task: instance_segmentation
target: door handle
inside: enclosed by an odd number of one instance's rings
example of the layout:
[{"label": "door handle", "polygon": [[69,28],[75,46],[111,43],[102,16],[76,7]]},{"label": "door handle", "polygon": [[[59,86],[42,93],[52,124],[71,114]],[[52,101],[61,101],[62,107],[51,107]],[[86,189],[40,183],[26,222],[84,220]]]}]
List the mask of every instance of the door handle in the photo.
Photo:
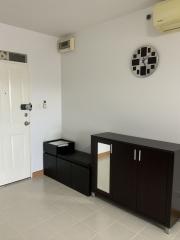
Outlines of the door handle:
[{"label": "door handle", "polygon": [[141,150],[139,150],[139,163],[141,160]]},{"label": "door handle", "polygon": [[24,123],[25,127],[26,126],[30,125],[30,122],[26,121]]},{"label": "door handle", "polygon": [[110,147],[111,151],[110,149],[112,155],[112,143]]},{"label": "door handle", "polygon": [[134,151],[134,160],[136,161],[137,150],[135,148]]}]

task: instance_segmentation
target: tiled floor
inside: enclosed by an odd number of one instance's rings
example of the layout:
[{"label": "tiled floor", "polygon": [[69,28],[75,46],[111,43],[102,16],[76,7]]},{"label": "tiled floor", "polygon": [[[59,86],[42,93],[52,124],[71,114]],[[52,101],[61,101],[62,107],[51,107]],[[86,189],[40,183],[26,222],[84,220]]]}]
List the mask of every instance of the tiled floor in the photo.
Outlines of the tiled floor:
[{"label": "tiled floor", "polygon": [[34,180],[28,180],[0,188],[0,240],[167,240],[180,240],[180,222],[178,222],[172,230],[170,235],[165,234],[163,230],[147,222],[142,219],[97,198],[87,197],[75,191],[70,189],[63,185],[46,177],[42,177]]}]

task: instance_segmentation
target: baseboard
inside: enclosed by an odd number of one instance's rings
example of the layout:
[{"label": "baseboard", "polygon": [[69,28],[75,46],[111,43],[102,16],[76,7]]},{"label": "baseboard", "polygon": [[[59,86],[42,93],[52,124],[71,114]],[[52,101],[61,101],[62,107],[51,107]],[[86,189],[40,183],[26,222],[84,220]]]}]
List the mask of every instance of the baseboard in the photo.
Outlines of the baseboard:
[{"label": "baseboard", "polygon": [[37,171],[32,173],[32,178],[39,177],[43,176],[44,175],[44,171],[42,170]]}]

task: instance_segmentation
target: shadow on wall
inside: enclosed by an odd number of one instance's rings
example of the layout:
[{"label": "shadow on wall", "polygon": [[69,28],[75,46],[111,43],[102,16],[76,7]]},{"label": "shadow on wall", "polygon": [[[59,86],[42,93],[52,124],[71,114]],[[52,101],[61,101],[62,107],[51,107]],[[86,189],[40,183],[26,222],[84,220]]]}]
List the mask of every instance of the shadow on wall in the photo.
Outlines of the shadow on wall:
[{"label": "shadow on wall", "polygon": [[151,19],[150,20],[146,20],[147,22],[147,29],[146,27],[147,31],[147,36],[154,37],[159,37],[163,34],[161,33],[157,30],[155,28],[153,24],[153,14],[151,9],[151,12],[148,14],[151,14]]}]

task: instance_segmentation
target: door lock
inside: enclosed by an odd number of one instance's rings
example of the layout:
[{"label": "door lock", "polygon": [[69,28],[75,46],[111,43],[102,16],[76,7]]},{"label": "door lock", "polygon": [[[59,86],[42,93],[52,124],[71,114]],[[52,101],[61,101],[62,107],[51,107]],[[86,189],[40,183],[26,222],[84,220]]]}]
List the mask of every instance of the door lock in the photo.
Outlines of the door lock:
[{"label": "door lock", "polygon": [[31,111],[32,109],[32,104],[30,103],[28,104],[21,104],[20,107],[21,110],[26,110]]},{"label": "door lock", "polygon": [[30,125],[30,122],[26,121],[24,123],[25,127],[26,126]]}]

